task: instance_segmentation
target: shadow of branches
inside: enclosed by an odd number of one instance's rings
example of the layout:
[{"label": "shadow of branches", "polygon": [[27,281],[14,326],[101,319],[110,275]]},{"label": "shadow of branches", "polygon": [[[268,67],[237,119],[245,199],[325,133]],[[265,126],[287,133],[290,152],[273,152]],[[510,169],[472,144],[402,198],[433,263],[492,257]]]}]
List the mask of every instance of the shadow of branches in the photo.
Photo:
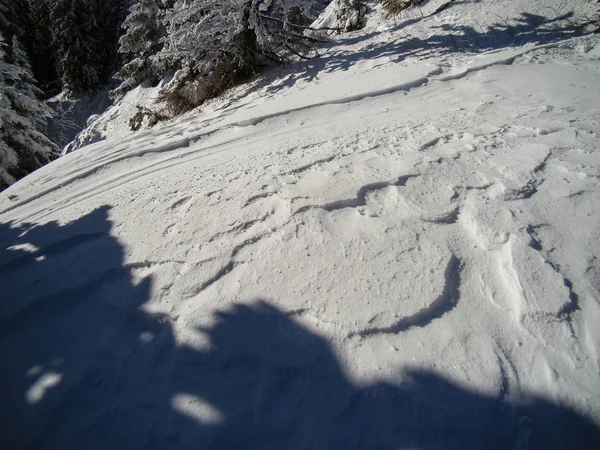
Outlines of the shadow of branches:
[{"label": "shadow of branches", "polygon": [[[423,36],[402,31],[422,20],[421,18],[409,18],[390,30],[390,34],[399,37],[389,41],[369,43],[370,39],[377,33],[358,33],[341,38],[340,42],[348,48],[337,47],[333,42],[324,54],[307,62],[299,62],[290,70],[285,71],[280,80],[265,79],[236,96],[242,98],[252,91],[257,90],[267,95],[272,95],[301,81],[310,82],[318,78],[319,74],[346,71],[361,61],[386,57],[398,63],[407,58],[425,58],[436,55],[440,57],[449,54],[498,50],[526,44],[542,45],[585,34],[584,24],[576,18],[573,12],[558,14],[555,10],[549,9],[538,14],[523,12],[517,19],[509,20],[496,15],[495,23],[484,27],[481,23],[474,26],[445,23],[427,26],[433,33],[423,30]],[[366,44],[358,50],[346,46],[359,45],[362,41]]]}]

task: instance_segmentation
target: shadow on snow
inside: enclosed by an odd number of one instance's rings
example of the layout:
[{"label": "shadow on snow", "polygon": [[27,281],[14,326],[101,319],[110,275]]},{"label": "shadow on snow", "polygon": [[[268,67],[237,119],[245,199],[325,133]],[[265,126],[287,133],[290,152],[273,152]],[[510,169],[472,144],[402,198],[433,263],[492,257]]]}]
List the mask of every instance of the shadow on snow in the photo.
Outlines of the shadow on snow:
[{"label": "shadow on snow", "polygon": [[[585,34],[583,22],[576,19],[573,12],[559,14],[549,7],[537,14],[523,13],[515,19],[510,20],[497,16],[497,21],[486,29],[456,24],[443,23],[436,26],[426,26],[434,32],[430,35],[423,29],[423,35],[405,33],[387,42],[378,42],[364,46],[357,51],[354,47],[343,51],[337,48],[338,44],[352,45],[367,41],[378,33],[360,34],[340,36],[338,43],[334,41],[326,44],[326,51],[322,56],[295,64],[293,71],[286,67],[285,73],[280,79],[274,80],[269,76],[237,95],[220,109],[230,108],[236,100],[245,98],[250,92],[256,90],[266,95],[272,95],[301,81],[308,82],[318,79],[319,74],[346,71],[359,62],[384,57],[400,62],[408,57],[421,58],[466,52],[477,52],[503,49],[527,44],[542,45]],[[389,31],[396,33],[409,26],[416,24],[424,18],[418,17],[405,20]]]},{"label": "shadow on snow", "polygon": [[568,409],[532,395],[519,404],[478,394],[429,371],[411,371],[402,375],[402,384],[377,383],[370,386],[357,386],[348,379],[327,341],[302,327],[290,316],[261,299],[216,314],[216,325],[201,331],[210,337],[211,349],[198,350],[176,342],[171,318],[145,312],[143,308],[151,295],[152,277],[136,278],[134,268],[124,265],[124,248],[110,233],[109,207],[102,207],[65,226],[52,222],[40,226],[0,224],[0,359],[0,447],[4,449],[341,449],[575,449],[596,447],[600,433],[588,420]]}]

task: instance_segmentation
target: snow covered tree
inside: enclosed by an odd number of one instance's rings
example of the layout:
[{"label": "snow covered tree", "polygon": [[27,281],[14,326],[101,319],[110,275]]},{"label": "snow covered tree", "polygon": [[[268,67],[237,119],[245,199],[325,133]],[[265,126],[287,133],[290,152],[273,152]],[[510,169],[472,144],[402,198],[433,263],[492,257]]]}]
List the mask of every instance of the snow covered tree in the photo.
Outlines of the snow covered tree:
[{"label": "snow covered tree", "polygon": [[114,77],[122,83],[112,94],[118,96],[147,80],[156,82],[160,75],[152,59],[163,47],[162,39],[166,33],[166,28],[160,19],[160,12],[166,8],[163,0],[137,0],[131,7],[122,27],[125,33],[119,38],[119,53],[123,54],[127,61]]},{"label": "snow covered tree", "polygon": [[40,91],[36,86],[27,57],[19,43],[17,35],[13,35],[11,47],[7,46],[3,35],[0,31],[0,190],[4,189],[14,182],[58,156],[58,147],[50,141],[45,134],[47,119],[52,115],[52,111],[38,99]]},{"label": "snow covered tree", "polygon": [[119,40],[122,30],[121,26],[127,16],[129,7],[133,0],[95,0],[95,10],[94,14],[100,34],[98,38],[101,44],[102,62],[103,71],[102,72],[101,83],[106,84],[111,80],[111,76],[121,67],[121,59],[118,50],[120,45]]},{"label": "snow covered tree", "polygon": [[294,55],[306,58],[312,53],[318,40],[304,33],[308,26],[326,6],[323,0],[179,0],[161,16],[166,30],[163,49],[152,60],[159,73],[170,71],[179,71],[170,85],[170,89],[162,98],[171,114],[175,115],[188,110],[221,93],[225,90],[257,73],[259,65],[272,61],[281,62]]},{"label": "snow covered tree", "polygon": [[363,0],[333,0],[328,6],[323,14],[310,26],[316,29],[324,29],[331,33],[351,31],[362,28],[365,14],[367,9],[366,4]]},{"label": "snow covered tree", "polygon": [[54,3],[50,12],[52,24],[52,46],[57,55],[56,57],[58,73],[61,79],[63,88],[73,91],[88,91],[99,87],[102,77],[104,56],[100,39],[101,33],[94,15],[94,3],[90,0],[59,0]]},{"label": "snow covered tree", "polygon": [[314,40],[302,33],[305,27],[314,20],[324,5],[322,2],[301,0],[178,0],[172,9],[165,14],[164,19],[167,30],[164,49],[159,56],[161,60],[171,67],[178,66],[194,74],[205,76],[217,73],[225,74],[234,80],[243,78],[254,72],[260,57],[280,62],[293,54],[304,56],[310,54]]},{"label": "snow covered tree", "polygon": [[9,23],[7,16],[9,12],[9,9],[7,3],[6,5],[6,0],[0,0],[0,30],[1,30],[5,33],[10,24]]},{"label": "snow covered tree", "polygon": [[257,56],[261,55],[276,61],[282,61],[291,53],[306,55],[312,48],[310,38],[303,35],[303,27],[312,21],[319,12],[316,2],[293,0],[178,0],[174,7],[165,17],[168,34],[163,55],[175,61],[179,60],[183,67],[202,74],[209,73],[221,65],[225,65],[236,73],[246,73],[254,70]]},{"label": "snow covered tree", "polygon": [[[24,31],[22,42],[26,45],[34,73],[47,96],[51,96],[65,89],[72,91],[86,91],[93,90],[108,83],[112,74],[117,70],[120,65],[117,49],[121,23],[132,0],[0,0],[0,6],[3,2],[12,5],[12,11],[17,11],[22,18],[19,22]],[[10,34],[5,32],[5,40],[10,41]]]},{"label": "snow covered tree", "polygon": [[0,29],[3,33],[6,41],[11,42],[14,35],[21,37],[23,37],[24,33],[23,27],[26,22],[30,12],[28,4],[28,0],[0,0]]},{"label": "snow covered tree", "polygon": [[28,8],[23,27],[25,33],[22,41],[26,48],[31,64],[34,75],[44,93],[45,97],[53,96],[61,90],[61,85],[57,71],[56,54],[52,46],[53,42],[51,28],[52,21],[50,19],[51,5],[56,5],[46,0],[26,0]]}]

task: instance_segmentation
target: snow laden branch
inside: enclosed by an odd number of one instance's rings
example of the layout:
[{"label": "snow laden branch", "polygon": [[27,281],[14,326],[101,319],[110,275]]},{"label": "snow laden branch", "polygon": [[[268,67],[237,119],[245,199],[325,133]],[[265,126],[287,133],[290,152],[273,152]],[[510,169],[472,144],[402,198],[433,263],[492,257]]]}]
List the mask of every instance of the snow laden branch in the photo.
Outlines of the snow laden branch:
[{"label": "snow laden branch", "polygon": [[185,0],[178,0],[173,7],[165,13],[162,20],[167,32],[165,37],[163,50],[156,56],[156,61],[159,66],[180,68],[196,75],[205,76],[226,71],[242,78],[254,73],[263,58],[281,62],[293,55],[308,57],[315,53],[315,46],[320,40],[303,33],[322,11],[324,4],[320,1],[280,0],[207,0],[202,2]]}]

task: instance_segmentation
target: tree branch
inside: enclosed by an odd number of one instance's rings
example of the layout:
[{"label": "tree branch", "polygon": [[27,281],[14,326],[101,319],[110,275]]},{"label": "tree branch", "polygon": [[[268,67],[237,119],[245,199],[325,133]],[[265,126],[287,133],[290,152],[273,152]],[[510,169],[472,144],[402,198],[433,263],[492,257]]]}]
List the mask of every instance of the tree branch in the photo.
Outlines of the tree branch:
[{"label": "tree branch", "polygon": [[303,55],[298,52],[297,52],[290,47],[290,46],[286,44],[285,47],[288,50],[295,55],[305,60],[309,60],[313,58],[312,57]]},{"label": "tree branch", "polygon": [[285,25],[290,25],[294,27],[301,28],[306,30],[317,31],[323,30],[330,31],[335,31],[340,32],[345,30],[342,28],[331,28],[325,27],[317,29],[311,28],[310,26],[306,26],[295,24],[276,18],[265,15],[259,12],[258,15],[262,18],[273,21],[281,23]]}]

